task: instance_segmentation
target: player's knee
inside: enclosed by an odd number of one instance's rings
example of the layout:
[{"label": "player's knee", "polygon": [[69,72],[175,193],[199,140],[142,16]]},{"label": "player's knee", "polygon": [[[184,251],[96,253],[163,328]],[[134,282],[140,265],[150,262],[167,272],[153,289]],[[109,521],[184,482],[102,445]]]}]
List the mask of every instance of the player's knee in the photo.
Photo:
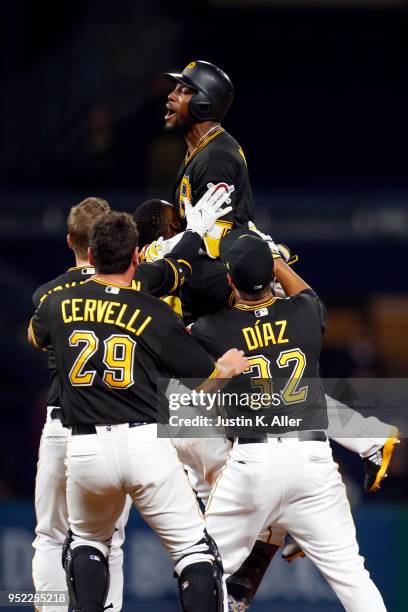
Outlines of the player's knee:
[{"label": "player's knee", "polygon": [[109,586],[109,568],[107,559],[99,549],[92,546],[85,546],[81,545],[74,548],[68,547],[66,551],[65,564],[66,576],[71,608],[76,611],[85,612],[103,612]]},{"label": "player's knee", "polygon": [[183,612],[216,612],[222,609],[222,583],[219,575],[215,575],[213,563],[204,561],[187,565],[182,571],[179,577],[179,586],[180,598]]}]

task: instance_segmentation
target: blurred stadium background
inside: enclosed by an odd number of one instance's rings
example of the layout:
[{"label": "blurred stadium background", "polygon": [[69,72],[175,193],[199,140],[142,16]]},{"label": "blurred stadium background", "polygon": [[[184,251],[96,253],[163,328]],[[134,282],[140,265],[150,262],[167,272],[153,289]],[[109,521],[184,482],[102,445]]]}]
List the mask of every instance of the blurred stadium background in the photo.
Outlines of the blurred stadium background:
[{"label": "blurred stadium background", "polygon": [[[408,238],[407,111],[408,98],[406,72],[408,16],[404,0],[213,0],[189,2],[158,0],[84,0],[46,4],[20,0],[2,3],[0,27],[1,62],[0,124],[0,267],[2,280],[0,376],[2,412],[0,456],[0,589],[31,589],[31,544],[34,521],[33,496],[36,456],[44,416],[47,379],[45,358],[26,345],[25,330],[32,310],[31,295],[37,285],[67,269],[73,262],[65,243],[65,218],[70,206],[89,195],[105,197],[115,209],[131,211],[149,196],[170,199],[172,180],[184,153],[184,142],[161,131],[168,85],[160,73],[186,65],[192,59],[207,59],[227,70],[236,86],[236,99],[223,125],[240,141],[246,154],[256,200],[257,224],[300,255],[298,269],[325,300],[330,314],[322,362],[325,377],[406,377],[408,369],[408,292],[406,271]],[[390,477],[377,496],[362,493],[363,466],[359,458],[335,447],[355,514],[362,552],[391,612],[407,610],[408,588],[403,576],[407,564],[408,532],[407,448],[403,443],[397,452]],[[165,612],[178,610],[170,566],[156,539],[133,513],[126,544],[126,609]],[[333,612],[342,609],[309,562],[304,561],[288,566],[276,558],[253,610]]]}]

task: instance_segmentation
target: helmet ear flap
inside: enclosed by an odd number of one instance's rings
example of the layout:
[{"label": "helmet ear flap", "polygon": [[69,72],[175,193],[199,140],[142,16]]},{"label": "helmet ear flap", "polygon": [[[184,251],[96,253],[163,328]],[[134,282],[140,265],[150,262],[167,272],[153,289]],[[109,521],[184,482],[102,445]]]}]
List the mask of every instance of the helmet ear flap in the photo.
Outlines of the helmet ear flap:
[{"label": "helmet ear flap", "polygon": [[198,92],[191,97],[189,104],[189,111],[193,118],[199,121],[215,120],[215,107],[206,97],[202,92]]}]

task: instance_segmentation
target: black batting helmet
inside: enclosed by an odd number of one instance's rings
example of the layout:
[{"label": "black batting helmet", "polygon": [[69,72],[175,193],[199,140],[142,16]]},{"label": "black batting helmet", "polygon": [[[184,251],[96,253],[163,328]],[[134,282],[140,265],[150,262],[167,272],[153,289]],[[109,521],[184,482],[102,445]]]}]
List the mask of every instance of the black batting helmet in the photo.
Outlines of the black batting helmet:
[{"label": "black batting helmet", "polygon": [[182,73],[165,73],[165,76],[171,80],[184,84],[197,92],[192,97],[189,103],[189,113],[198,121],[220,121],[226,113],[230,106],[233,99],[234,91],[233,85],[228,75],[219,68],[213,64],[208,62],[199,60],[189,63],[184,69]]}]

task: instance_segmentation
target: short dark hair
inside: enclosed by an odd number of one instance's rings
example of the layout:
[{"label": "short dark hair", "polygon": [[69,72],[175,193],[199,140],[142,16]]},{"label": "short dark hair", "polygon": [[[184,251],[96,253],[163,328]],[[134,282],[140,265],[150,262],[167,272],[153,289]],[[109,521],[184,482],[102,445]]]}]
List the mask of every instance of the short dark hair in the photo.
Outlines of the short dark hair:
[{"label": "short dark hair", "polygon": [[151,243],[156,240],[166,232],[166,220],[163,213],[166,206],[170,204],[160,199],[151,199],[141,204],[133,213],[133,218],[136,224],[139,235],[139,244],[141,248]]},{"label": "short dark hair", "polygon": [[237,288],[241,297],[242,298],[247,301],[258,301],[265,298],[270,294],[271,290],[271,285],[269,282],[267,285],[260,289],[256,291],[246,292],[248,291],[243,291]]},{"label": "short dark hair", "polygon": [[88,197],[76,205],[71,208],[67,221],[67,228],[72,244],[72,248],[77,256],[84,260],[88,259],[87,258],[90,234],[92,227],[96,220],[110,211],[110,205],[106,200],[96,197]]},{"label": "short dark hair", "polygon": [[90,241],[90,246],[92,251],[96,272],[104,274],[120,274],[125,272],[129,268],[134,250],[138,245],[138,234],[136,225],[130,214],[126,213],[111,212],[95,222],[91,232]]}]

